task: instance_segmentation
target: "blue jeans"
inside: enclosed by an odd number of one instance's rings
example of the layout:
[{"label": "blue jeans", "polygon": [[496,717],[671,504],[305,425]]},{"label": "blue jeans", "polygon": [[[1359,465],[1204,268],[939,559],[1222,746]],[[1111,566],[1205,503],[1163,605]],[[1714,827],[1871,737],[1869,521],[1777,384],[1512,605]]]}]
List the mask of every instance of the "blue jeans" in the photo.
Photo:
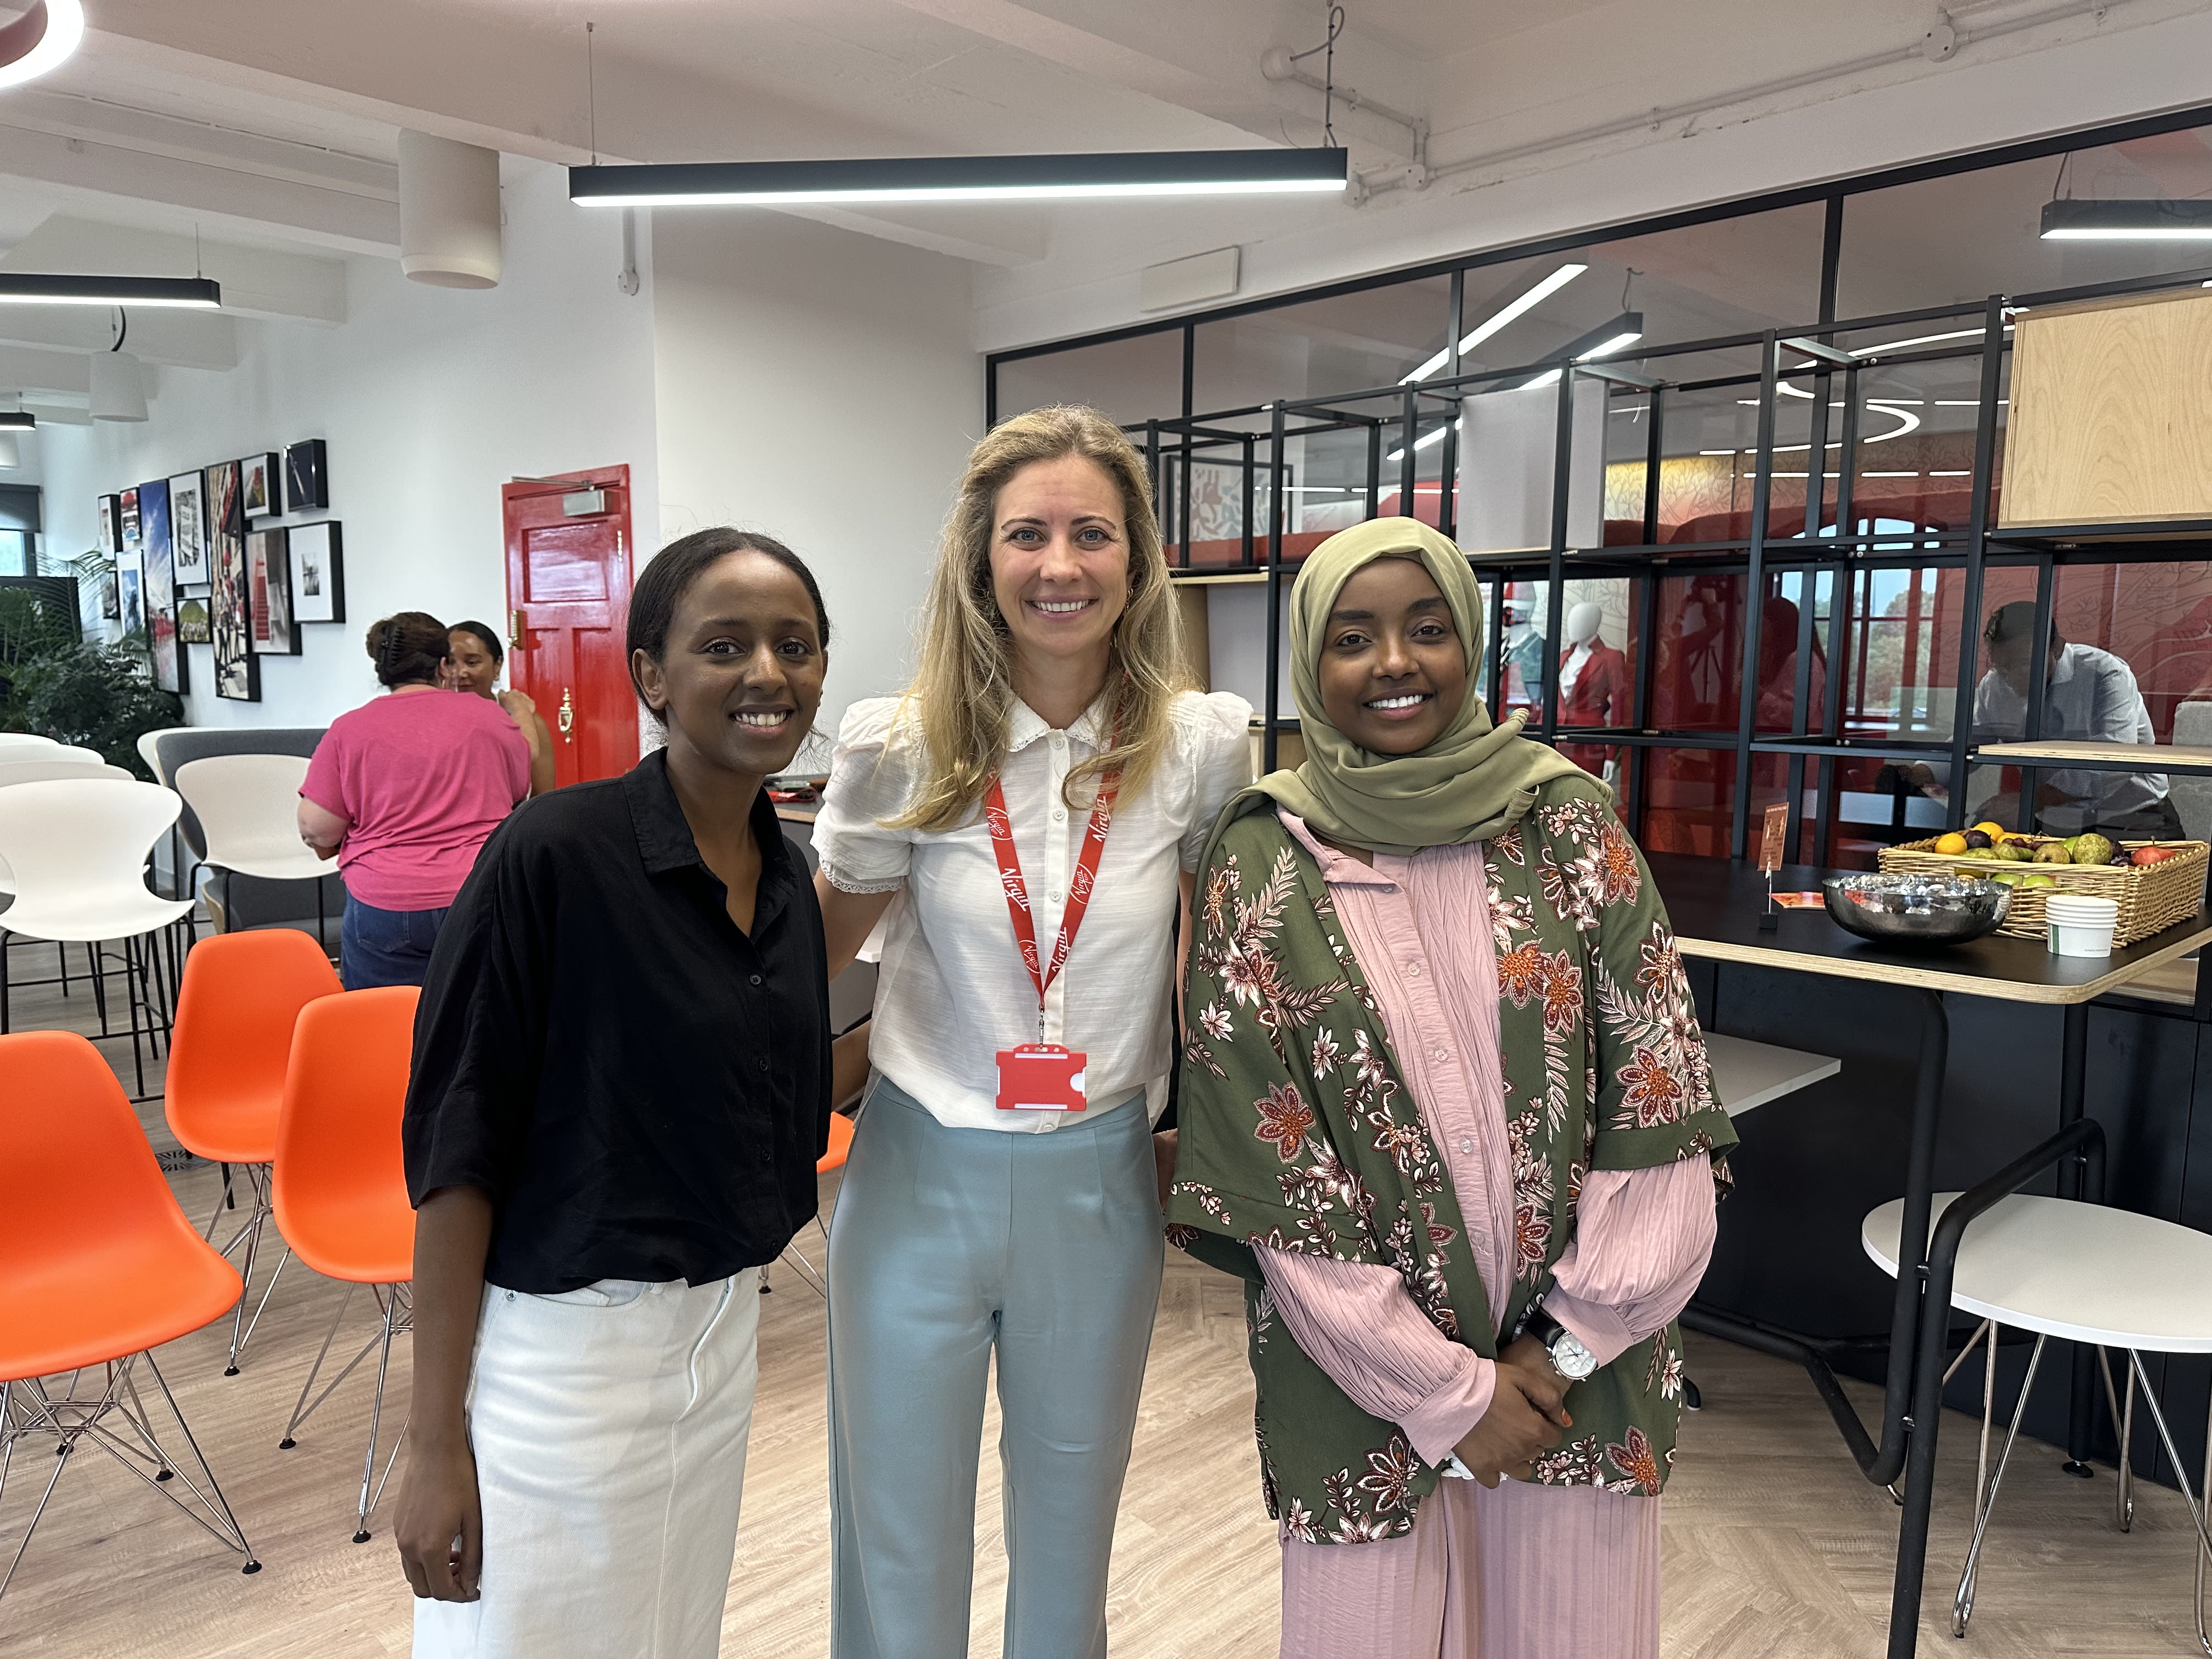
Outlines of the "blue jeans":
[{"label": "blue jeans", "polygon": [[349,896],[341,929],[341,978],[347,991],[402,985],[420,987],[424,981],[432,949],[448,908],[398,911],[380,909]]}]

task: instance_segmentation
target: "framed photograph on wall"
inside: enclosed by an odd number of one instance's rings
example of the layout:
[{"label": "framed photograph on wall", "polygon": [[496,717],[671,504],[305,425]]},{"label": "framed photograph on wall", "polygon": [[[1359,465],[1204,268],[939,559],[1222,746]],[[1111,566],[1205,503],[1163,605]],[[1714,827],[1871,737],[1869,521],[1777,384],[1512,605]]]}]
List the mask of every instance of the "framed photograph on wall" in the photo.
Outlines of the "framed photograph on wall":
[{"label": "framed photograph on wall", "polygon": [[[177,638],[179,645],[207,645],[213,641],[209,599],[198,597],[179,599],[177,611]],[[184,674],[182,665],[185,659],[179,655],[179,690],[183,689]]]},{"label": "framed photograph on wall", "polygon": [[179,588],[207,583],[209,580],[205,523],[203,507],[204,475],[198,471],[173,476],[167,482],[169,521],[173,549],[173,580]]},{"label": "framed photograph on wall", "polygon": [[237,462],[223,462],[206,468],[205,486],[212,577],[210,617],[216,695],[229,701],[260,701],[259,665],[253,649],[250,586],[240,505],[240,467]]},{"label": "framed photograph on wall", "polygon": [[253,650],[261,654],[300,654],[300,636],[294,611],[292,584],[287,550],[288,537],[285,529],[274,527],[249,531],[246,537]]},{"label": "framed photograph on wall", "polygon": [[186,689],[186,657],[179,647],[173,574],[173,542],[168,513],[169,487],[164,480],[141,485],[137,492],[141,526],[143,583],[154,680],[157,689],[180,693]]},{"label": "framed photograph on wall", "polygon": [[284,498],[290,513],[328,510],[329,503],[325,441],[315,438],[289,445],[285,452]]},{"label": "framed photograph on wall", "polygon": [[99,552],[112,557],[121,550],[120,502],[118,494],[107,494],[96,497],[96,548]]},{"label": "framed photograph on wall", "polygon": [[322,521],[291,528],[287,538],[295,619],[298,623],[345,622],[341,525],[338,521]]},{"label": "framed photograph on wall", "polygon": [[118,493],[118,550],[126,552],[137,551],[141,545],[138,491],[135,487]]},{"label": "framed photograph on wall", "polygon": [[145,635],[147,624],[143,584],[142,554],[137,549],[127,549],[116,555],[115,574],[118,602],[118,617],[125,637]]},{"label": "framed photograph on wall", "polygon": [[237,464],[240,473],[240,499],[242,516],[248,520],[282,514],[282,471],[280,459],[273,451],[245,458]]}]

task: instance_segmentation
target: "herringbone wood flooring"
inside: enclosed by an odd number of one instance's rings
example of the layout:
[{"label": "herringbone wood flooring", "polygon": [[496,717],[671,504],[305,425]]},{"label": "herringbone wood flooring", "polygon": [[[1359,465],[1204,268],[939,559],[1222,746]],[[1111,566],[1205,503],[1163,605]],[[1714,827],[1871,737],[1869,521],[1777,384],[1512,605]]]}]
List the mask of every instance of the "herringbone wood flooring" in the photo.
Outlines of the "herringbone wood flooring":
[{"label": "herringbone wood flooring", "polygon": [[[410,1606],[380,1516],[369,1545],[349,1542],[370,1393],[368,1367],[347,1381],[289,1453],[275,1445],[337,1293],[295,1266],[289,1269],[238,1378],[222,1377],[222,1331],[213,1328],[171,1345],[162,1364],[265,1566],[257,1577],[106,1459],[76,1458],[0,1610],[0,1649],[13,1658],[343,1659],[408,1650]],[[1711,1341],[1693,1341],[1688,1354],[1708,1409],[1687,1420],[1666,1508],[1668,1659],[1855,1659],[1882,1654],[1897,1510],[1860,1478],[1801,1374],[1778,1362]],[[1116,1547],[1111,1620],[1115,1653],[1125,1659],[1269,1659],[1275,1649],[1275,1546],[1259,1505],[1240,1300],[1235,1284],[1171,1253]],[[2144,1489],[2131,1535],[2112,1529],[2111,1472],[2087,1483],[2063,1477],[2051,1447],[2023,1443],[1988,1548],[1972,1636],[1954,1644],[1946,1622],[1967,1519],[1974,1425],[1948,1416],[1921,1651],[1985,1659],[2191,1653],[2189,1521],[2176,1494]],[[818,1659],[826,1650],[828,1563],[821,1303],[791,1273],[780,1271],[763,1311],[760,1392],[722,1652],[731,1659]],[[1004,1588],[995,1459],[986,1458],[978,1508],[974,1655],[996,1654]],[[65,1005],[52,990],[17,991],[17,1027],[90,1024],[82,985]],[[12,1550],[46,1469],[21,1455],[0,1513],[0,1556]],[[203,1165],[173,1177],[188,1213],[203,1217],[215,1195],[215,1174]],[[404,1416],[408,1394],[403,1339],[387,1403],[387,1426]],[[155,1103],[140,1109],[156,1147],[172,1146]],[[17,950],[17,976],[39,975],[51,953]],[[128,1072],[127,1042],[102,1048]],[[365,1307],[355,1306],[348,1327],[367,1334]]]}]

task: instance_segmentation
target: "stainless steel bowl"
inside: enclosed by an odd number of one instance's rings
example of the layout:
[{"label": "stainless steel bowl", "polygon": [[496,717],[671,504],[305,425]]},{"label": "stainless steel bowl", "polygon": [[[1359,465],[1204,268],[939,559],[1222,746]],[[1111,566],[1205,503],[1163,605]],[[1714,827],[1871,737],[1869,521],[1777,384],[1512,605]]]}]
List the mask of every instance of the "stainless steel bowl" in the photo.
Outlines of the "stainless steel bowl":
[{"label": "stainless steel bowl", "polygon": [[1997,929],[2006,916],[2013,889],[2005,884],[1975,878],[1914,873],[1870,873],[1826,878],[1823,884],[1826,912],[1839,926],[1861,937],[1895,945],[1946,945],[1982,938]]}]

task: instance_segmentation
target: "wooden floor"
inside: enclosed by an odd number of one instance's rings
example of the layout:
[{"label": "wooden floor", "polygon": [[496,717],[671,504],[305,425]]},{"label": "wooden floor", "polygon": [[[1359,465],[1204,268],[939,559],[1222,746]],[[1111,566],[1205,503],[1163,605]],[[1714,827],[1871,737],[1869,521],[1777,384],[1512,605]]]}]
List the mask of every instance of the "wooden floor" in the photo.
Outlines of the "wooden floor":
[{"label": "wooden floor", "polygon": [[[276,1443],[339,1292],[295,1266],[288,1270],[238,1378],[221,1376],[226,1329],[206,1329],[164,1349],[159,1359],[265,1566],[257,1577],[106,1458],[76,1457],[0,1609],[0,1652],[9,1658],[339,1659],[408,1651],[410,1606],[380,1514],[370,1544],[350,1543],[371,1389],[369,1366],[348,1379],[288,1453]],[[1801,1372],[1729,1346],[1693,1340],[1688,1353],[1707,1408],[1687,1419],[1665,1510],[1667,1659],[1850,1659],[1883,1653],[1897,1510],[1860,1477]],[[1115,1653],[1125,1659],[1267,1659],[1275,1651],[1275,1544],[1260,1509],[1239,1300],[1232,1283],[1171,1253],[1115,1552],[1110,1620]],[[2190,1523],[2178,1495],[2144,1489],[2132,1534],[2113,1530],[2110,1470],[2087,1483],[2063,1476],[2052,1448],[2024,1443],[1992,1531],[1971,1638],[1954,1644],[1947,1620],[1965,1535],[1974,1437],[1970,1420],[1948,1417],[1920,1651],[1996,1658],[2191,1654]],[[779,1272],[763,1310],[759,1397],[722,1653],[750,1659],[820,1659],[828,1646],[823,1304],[792,1273]],[[1004,1585],[994,1458],[980,1492],[973,1655],[997,1654]],[[0,1514],[0,1562],[11,1553],[49,1468],[33,1446],[19,1457]],[[17,991],[17,1028],[87,1023],[82,986],[65,1006],[52,991]],[[180,1202],[200,1218],[216,1196],[215,1174],[202,1165],[173,1177]],[[406,1412],[405,1339],[386,1397],[387,1431]],[[157,1103],[141,1109],[155,1146],[171,1147]],[[51,956],[17,950],[12,966],[27,978]],[[356,1297],[347,1329],[368,1334],[367,1302]],[[129,1043],[102,1045],[129,1076]]]}]

